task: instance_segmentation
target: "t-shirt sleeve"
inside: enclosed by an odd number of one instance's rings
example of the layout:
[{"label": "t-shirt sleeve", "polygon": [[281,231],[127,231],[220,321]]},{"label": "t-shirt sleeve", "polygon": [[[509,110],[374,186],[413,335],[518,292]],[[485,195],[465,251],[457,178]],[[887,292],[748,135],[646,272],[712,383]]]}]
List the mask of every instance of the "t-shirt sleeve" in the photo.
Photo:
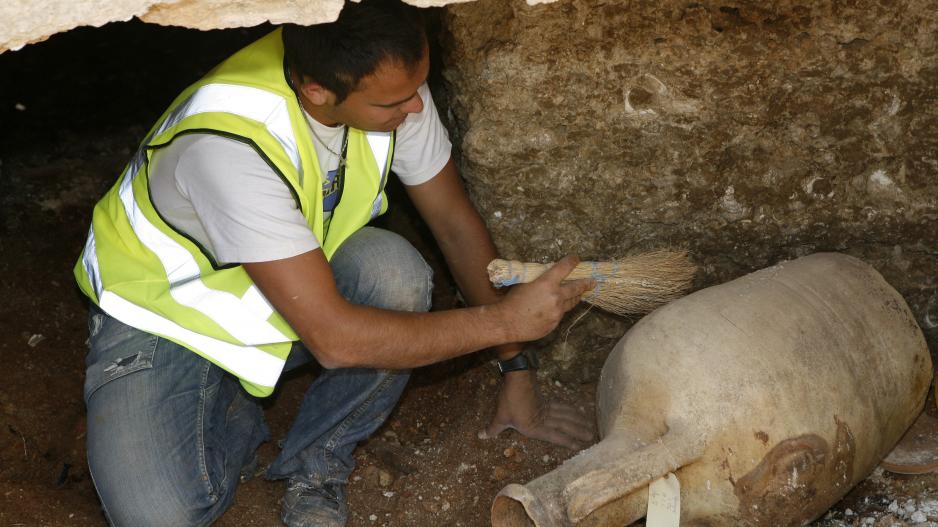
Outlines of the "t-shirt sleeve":
[{"label": "t-shirt sleeve", "polygon": [[395,149],[391,168],[405,185],[416,185],[426,182],[440,172],[450,158],[451,146],[447,132],[439,117],[428,87],[425,83],[419,87],[418,92],[423,102],[423,108],[421,112],[408,115],[406,119],[397,129]]},{"label": "t-shirt sleeve", "polygon": [[202,135],[199,140],[193,142],[180,154],[175,173],[176,187],[181,197],[189,201],[217,261],[227,263],[261,262],[288,258],[318,248],[320,244],[309,227],[288,185],[261,157],[252,147],[236,140],[213,135]]}]

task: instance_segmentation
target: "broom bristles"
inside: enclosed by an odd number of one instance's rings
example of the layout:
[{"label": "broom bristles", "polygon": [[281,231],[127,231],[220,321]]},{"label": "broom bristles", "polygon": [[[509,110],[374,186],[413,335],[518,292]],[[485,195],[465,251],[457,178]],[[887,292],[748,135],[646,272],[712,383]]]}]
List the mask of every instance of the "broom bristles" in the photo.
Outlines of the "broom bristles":
[{"label": "broom bristles", "polygon": [[[583,295],[582,300],[615,314],[624,315],[645,314],[664,304],[681,297],[690,289],[697,268],[689,259],[686,251],[656,250],[605,262],[580,262],[565,280],[588,278],[596,280],[598,286]],[[532,281],[553,265],[501,260],[495,259],[488,266],[489,279],[497,288]]]}]

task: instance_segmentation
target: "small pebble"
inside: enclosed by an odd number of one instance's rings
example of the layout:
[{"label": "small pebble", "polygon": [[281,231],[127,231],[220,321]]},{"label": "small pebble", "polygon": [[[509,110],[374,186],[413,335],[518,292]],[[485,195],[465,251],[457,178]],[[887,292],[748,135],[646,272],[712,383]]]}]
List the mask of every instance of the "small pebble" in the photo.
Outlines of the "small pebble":
[{"label": "small pebble", "polygon": [[380,469],[375,466],[367,466],[361,470],[361,477],[368,483],[372,485],[378,484],[380,480]]},{"label": "small pebble", "polygon": [[382,487],[386,487],[392,484],[394,480],[394,478],[392,474],[385,470],[379,470],[379,483]]},{"label": "small pebble", "polygon": [[377,520],[378,519],[377,515],[373,514],[372,513],[369,517],[369,520],[373,522]]},{"label": "small pebble", "polygon": [[916,511],[916,504],[915,500],[910,499],[905,502],[903,509],[906,513],[906,514],[910,514],[915,511]]}]

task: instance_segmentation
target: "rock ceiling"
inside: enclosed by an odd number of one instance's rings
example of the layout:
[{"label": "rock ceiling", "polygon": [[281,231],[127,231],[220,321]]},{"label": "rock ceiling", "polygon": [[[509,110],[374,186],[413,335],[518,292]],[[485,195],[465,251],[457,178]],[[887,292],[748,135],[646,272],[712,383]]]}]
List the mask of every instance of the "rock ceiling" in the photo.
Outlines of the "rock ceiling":
[{"label": "rock ceiling", "polygon": [[[0,52],[18,49],[27,44],[42,41],[55,34],[81,26],[100,26],[110,22],[123,21],[136,17],[150,23],[189,27],[203,30],[254,26],[265,22],[311,24],[333,21],[343,6],[343,0],[81,0],[7,0],[0,4]],[[421,7],[439,6],[464,0],[408,0],[411,4]],[[536,0],[529,0],[529,3],[540,3]]]}]

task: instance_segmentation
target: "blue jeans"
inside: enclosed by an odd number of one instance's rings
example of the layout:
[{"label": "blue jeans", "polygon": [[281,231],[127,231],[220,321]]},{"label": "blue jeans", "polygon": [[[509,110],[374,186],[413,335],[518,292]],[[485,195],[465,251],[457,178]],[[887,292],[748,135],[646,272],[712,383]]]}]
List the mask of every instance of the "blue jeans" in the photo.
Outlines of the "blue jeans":
[{"label": "blue jeans", "polygon": [[[108,519],[114,526],[202,526],[214,521],[231,505],[242,468],[250,463],[259,444],[268,439],[269,434],[259,402],[245,392],[235,377],[194,353],[170,341],[125,325],[93,306],[89,319],[90,343],[84,390],[88,421],[87,448],[90,471]],[[381,425],[397,403],[410,372],[366,369],[323,370],[307,391],[296,418],[266,476],[271,479],[288,479],[314,486],[329,482],[345,482],[354,467],[353,448]],[[349,301],[392,310],[428,311],[431,303],[432,273],[417,251],[402,238],[390,232],[366,227],[348,239],[336,253],[331,263],[338,288]],[[295,345],[287,362],[288,370],[310,361],[313,356],[301,345]]]}]

